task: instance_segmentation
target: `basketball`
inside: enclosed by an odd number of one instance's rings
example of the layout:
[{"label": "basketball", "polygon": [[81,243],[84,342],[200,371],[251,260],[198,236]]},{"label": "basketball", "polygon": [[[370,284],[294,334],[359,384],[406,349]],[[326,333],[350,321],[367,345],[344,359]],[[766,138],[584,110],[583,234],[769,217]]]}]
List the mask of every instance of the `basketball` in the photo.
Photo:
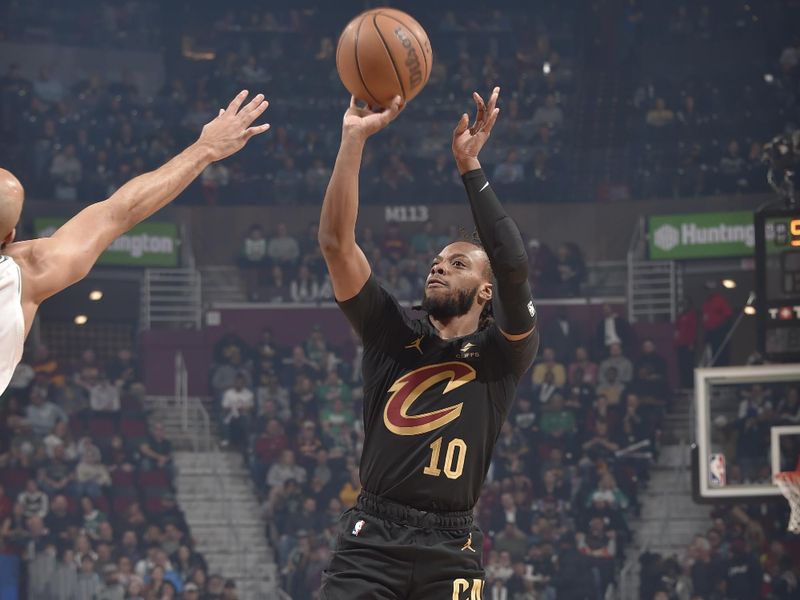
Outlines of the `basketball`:
[{"label": "basketball", "polygon": [[394,96],[400,95],[404,102],[409,102],[421,91],[428,81],[431,72],[433,56],[428,36],[420,24],[404,11],[388,8],[375,8],[362,13],[349,22],[340,36],[336,53],[337,68],[341,81],[352,95],[374,107],[387,107]]}]

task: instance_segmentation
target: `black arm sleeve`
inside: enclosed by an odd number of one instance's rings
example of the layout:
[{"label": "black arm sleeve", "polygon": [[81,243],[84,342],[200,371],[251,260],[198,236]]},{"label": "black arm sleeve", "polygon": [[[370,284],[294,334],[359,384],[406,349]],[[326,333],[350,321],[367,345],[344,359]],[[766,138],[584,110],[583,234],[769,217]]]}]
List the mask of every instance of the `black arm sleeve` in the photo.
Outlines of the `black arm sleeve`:
[{"label": "black arm sleeve", "polygon": [[473,217],[480,239],[488,256],[495,278],[493,301],[493,310],[496,323],[501,330],[508,334],[521,334],[533,330],[537,321],[528,276],[528,258],[520,232],[516,224],[506,213],[488,182],[482,168],[465,173],[462,177],[468,196]]}]

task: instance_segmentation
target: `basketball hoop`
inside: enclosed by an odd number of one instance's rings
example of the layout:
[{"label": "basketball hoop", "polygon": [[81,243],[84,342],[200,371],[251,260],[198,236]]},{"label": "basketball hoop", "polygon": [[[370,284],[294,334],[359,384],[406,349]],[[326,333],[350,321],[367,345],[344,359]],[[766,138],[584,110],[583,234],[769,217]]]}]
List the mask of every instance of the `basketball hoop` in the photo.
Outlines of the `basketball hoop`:
[{"label": "basketball hoop", "polygon": [[774,477],[774,482],[779,487],[781,492],[789,502],[791,511],[787,530],[796,534],[800,534],[800,471],[788,471],[777,473]]}]

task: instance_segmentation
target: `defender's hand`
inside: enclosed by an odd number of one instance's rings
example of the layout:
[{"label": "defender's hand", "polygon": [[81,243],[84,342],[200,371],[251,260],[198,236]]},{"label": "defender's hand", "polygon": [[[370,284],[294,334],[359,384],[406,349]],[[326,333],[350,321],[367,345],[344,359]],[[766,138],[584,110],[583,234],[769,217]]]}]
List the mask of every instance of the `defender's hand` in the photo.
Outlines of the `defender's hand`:
[{"label": "defender's hand", "polygon": [[467,112],[463,114],[453,133],[452,150],[458,169],[461,174],[481,167],[477,157],[488,139],[499,114],[499,110],[496,106],[500,91],[500,87],[494,87],[487,106],[477,92],[472,93],[477,108],[475,120],[472,126],[468,127],[469,119]]},{"label": "defender's hand", "polygon": [[384,128],[398,116],[404,107],[400,96],[395,96],[388,108],[378,112],[372,110],[368,107],[360,107],[352,95],[350,105],[343,117],[343,139],[347,138],[362,142]]},{"label": "defender's hand", "polygon": [[248,95],[247,90],[242,90],[230,103],[226,109],[221,109],[217,117],[203,127],[197,143],[208,148],[212,161],[218,161],[235,153],[245,146],[248,140],[256,135],[266,132],[270,128],[269,124],[251,126],[254,121],[263,114],[269,104],[265,99],[263,94],[258,94],[246,105],[242,108],[242,104]]}]

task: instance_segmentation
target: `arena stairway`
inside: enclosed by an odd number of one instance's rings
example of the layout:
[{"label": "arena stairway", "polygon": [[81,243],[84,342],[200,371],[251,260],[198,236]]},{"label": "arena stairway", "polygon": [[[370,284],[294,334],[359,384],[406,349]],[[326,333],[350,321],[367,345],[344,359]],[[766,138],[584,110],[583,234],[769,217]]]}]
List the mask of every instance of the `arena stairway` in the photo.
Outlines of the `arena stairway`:
[{"label": "arena stairway", "polygon": [[197,548],[207,559],[210,574],[218,574],[236,581],[238,600],[282,600],[287,597],[279,589],[278,576],[272,549],[268,547],[260,506],[242,457],[237,453],[220,451],[213,421],[209,418],[210,398],[186,397],[186,407],[173,396],[149,396],[143,401],[152,425],[157,422],[163,425],[167,437],[173,444],[177,475],[175,484],[178,504],[184,512]]},{"label": "arena stairway", "polygon": [[259,504],[250,482],[250,477],[240,453],[213,450],[200,452],[181,451],[175,452],[177,500],[184,512],[197,548],[207,559],[210,574],[220,574],[237,582],[237,595],[240,600],[269,600],[279,598],[277,568],[274,561],[272,549],[268,547],[265,534],[265,524]]},{"label": "arena stairway", "polygon": [[[694,436],[690,434],[688,411],[691,406],[691,396],[676,398],[665,420],[658,460],[651,466],[649,483],[639,494],[641,511],[638,517],[629,519],[630,528],[634,532],[633,539],[626,552],[626,560],[620,578],[620,600],[638,599],[639,587],[640,557],[644,552],[656,553],[665,557],[676,556],[680,559],[684,557],[694,536],[706,532],[710,526],[710,506],[696,504],[692,497],[691,467],[689,446]],[[680,418],[685,412],[686,418]]]}]

